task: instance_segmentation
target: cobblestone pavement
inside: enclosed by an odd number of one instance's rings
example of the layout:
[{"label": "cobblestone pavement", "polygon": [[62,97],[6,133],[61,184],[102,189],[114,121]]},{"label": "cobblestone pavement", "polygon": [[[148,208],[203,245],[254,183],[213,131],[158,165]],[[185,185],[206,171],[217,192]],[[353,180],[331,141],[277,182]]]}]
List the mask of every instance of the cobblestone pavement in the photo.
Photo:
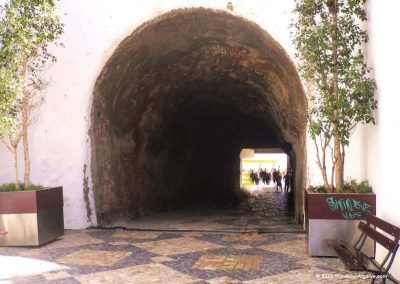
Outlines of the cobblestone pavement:
[{"label": "cobblestone pavement", "polygon": [[[156,232],[117,230],[95,230],[67,230],[63,238],[39,248],[0,248],[0,283],[149,283],[226,283],[368,283],[367,274],[346,272],[337,258],[312,258],[307,255],[307,235],[303,233],[244,233]],[[18,257],[18,262],[12,259]],[[29,269],[36,266],[36,270]]]},{"label": "cobblestone pavement", "polygon": [[271,187],[253,188],[251,197],[237,208],[227,208],[193,207],[156,214],[137,219],[121,219],[115,220],[106,226],[110,228],[115,227],[123,227],[132,229],[149,230],[185,230],[235,232],[301,232],[303,229],[295,223],[294,218],[291,214],[290,198],[288,193],[277,192]]},{"label": "cobblestone pavement", "polygon": [[336,258],[309,257],[307,253],[307,234],[292,221],[293,217],[288,216],[288,195],[267,190],[260,190],[255,192],[245,208],[217,210],[203,209],[196,212],[182,211],[160,214],[132,224],[125,220],[127,226],[155,229],[158,225],[162,230],[147,230],[105,229],[67,230],[62,238],[38,248],[0,248],[0,283],[49,283],[135,283],[169,283],[173,284],[186,283],[205,284],[254,283],[369,283],[368,274],[362,273],[351,273],[345,270],[341,262]]}]

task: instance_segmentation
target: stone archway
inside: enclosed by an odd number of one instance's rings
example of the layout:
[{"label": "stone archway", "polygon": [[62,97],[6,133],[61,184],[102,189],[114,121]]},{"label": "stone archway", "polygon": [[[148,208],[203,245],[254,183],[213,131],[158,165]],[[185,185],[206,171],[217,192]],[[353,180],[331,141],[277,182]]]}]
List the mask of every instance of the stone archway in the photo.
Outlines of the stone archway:
[{"label": "stone archway", "polygon": [[238,184],[237,178],[239,153],[243,147],[280,147],[290,155],[295,171],[295,197],[296,219],[301,221],[303,212],[303,190],[305,183],[305,119],[306,101],[298,75],[293,64],[282,47],[268,34],[256,25],[243,19],[224,12],[200,8],[172,11],[144,24],[122,41],[99,75],[94,89],[91,130],[93,188],[98,222],[102,223],[113,216],[124,215],[141,215],[149,212],[171,208],[200,199],[217,199],[227,196]]}]

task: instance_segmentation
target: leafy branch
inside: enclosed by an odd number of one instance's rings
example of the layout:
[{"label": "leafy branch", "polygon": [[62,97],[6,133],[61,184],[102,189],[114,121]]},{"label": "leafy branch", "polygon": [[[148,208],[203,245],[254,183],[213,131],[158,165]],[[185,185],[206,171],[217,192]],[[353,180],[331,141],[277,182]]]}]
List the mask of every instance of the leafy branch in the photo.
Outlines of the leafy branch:
[{"label": "leafy branch", "polygon": [[28,139],[28,129],[35,120],[34,113],[44,101],[44,92],[49,83],[44,75],[50,64],[56,61],[56,57],[50,51],[55,46],[62,46],[58,39],[63,32],[63,25],[56,13],[56,6],[54,0],[9,0],[0,6],[0,134],[0,138],[14,154],[15,180],[16,185],[18,189],[18,167],[17,163],[18,145],[22,140],[24,157],[24,188],[29,188],[30,180],[30,163]]},{"label": "leafy branch", "polygon": [[[375,123],[373,112],[378,107],[375,98],[376,87],[374,80],[370,77],[371,69],[367,66],[362,46],[368,41],[368,34],[360,27],[360,23],[367,20],[366,13],[364,9],[365,0],[296,0],[292,25],[294,31],[293,40],[296,50],[296,57],[299,62],[299,71],[307,85],[313,88],[307,88],[308,98],[308,130],[317,150],[317,163],[321,171],[325,186],[331,190],[342,188],[344,183],[344,173],[345,147],[349,145],[351,131],[360,123]],[[326,154],[331,154],[332,165],[331,182],[328,182],[326,164]]]}]

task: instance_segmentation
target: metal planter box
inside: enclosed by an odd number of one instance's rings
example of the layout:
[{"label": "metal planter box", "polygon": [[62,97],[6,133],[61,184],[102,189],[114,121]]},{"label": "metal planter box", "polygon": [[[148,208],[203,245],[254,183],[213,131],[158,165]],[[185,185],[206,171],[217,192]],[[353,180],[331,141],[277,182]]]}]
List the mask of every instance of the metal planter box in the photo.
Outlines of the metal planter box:
[{"label": "metal planter box", "polygon": [[63,201],[63,187],[56,187],[54,188],[47,188],[35,191],[0,192],[0,231],[5,231],[9,233],[0,237],[0,246],[39,246],[60,237],[64,234]]},{"label": "metal planter box", "polygon": [[[305,203],[306,216],[308,229],[309,256],[336,256],[334,252],[328,247],[325,241],[327,239],[340,239],[354,244],[360,235],[360,232],[357,227],[365,212],[368,212],[374,215],[376,214],[376,195],[373,193],[362,194],[356,193],[318,193],[310,192],[306,190]],[[363,252],[370,256],[375,256],[375,245],[372,240],[368,240],[364,247]]]}]

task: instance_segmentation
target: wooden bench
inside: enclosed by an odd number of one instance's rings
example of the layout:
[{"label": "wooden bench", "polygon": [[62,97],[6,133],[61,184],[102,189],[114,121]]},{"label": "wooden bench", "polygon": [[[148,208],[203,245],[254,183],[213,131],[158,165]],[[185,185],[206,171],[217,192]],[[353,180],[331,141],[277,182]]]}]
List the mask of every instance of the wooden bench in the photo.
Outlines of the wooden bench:
[{"label": "wooden bench", "polygon": [[[328,246],[332,248],[344,264],[348,270],[355,271],[367,271],[374,274],[371,283],[373,283],[378,279],[382,279],[384,284],[387,278],[391,280],[395,283],[400,283],[393,277],[389,273],[390,268],[394,260],[399,247],[400,235],[400,228],[397,227],[371,214],[367,214],[365,217],[365,222],[359,222],[358,229],[362,232],[357,242],[353,245],[340,240],[326,240]],[[379,244],[388,251],[384,259],[379,263],[373,258],[368,256],[361,251],[367,238],[371,238],[374,242]]]}]

